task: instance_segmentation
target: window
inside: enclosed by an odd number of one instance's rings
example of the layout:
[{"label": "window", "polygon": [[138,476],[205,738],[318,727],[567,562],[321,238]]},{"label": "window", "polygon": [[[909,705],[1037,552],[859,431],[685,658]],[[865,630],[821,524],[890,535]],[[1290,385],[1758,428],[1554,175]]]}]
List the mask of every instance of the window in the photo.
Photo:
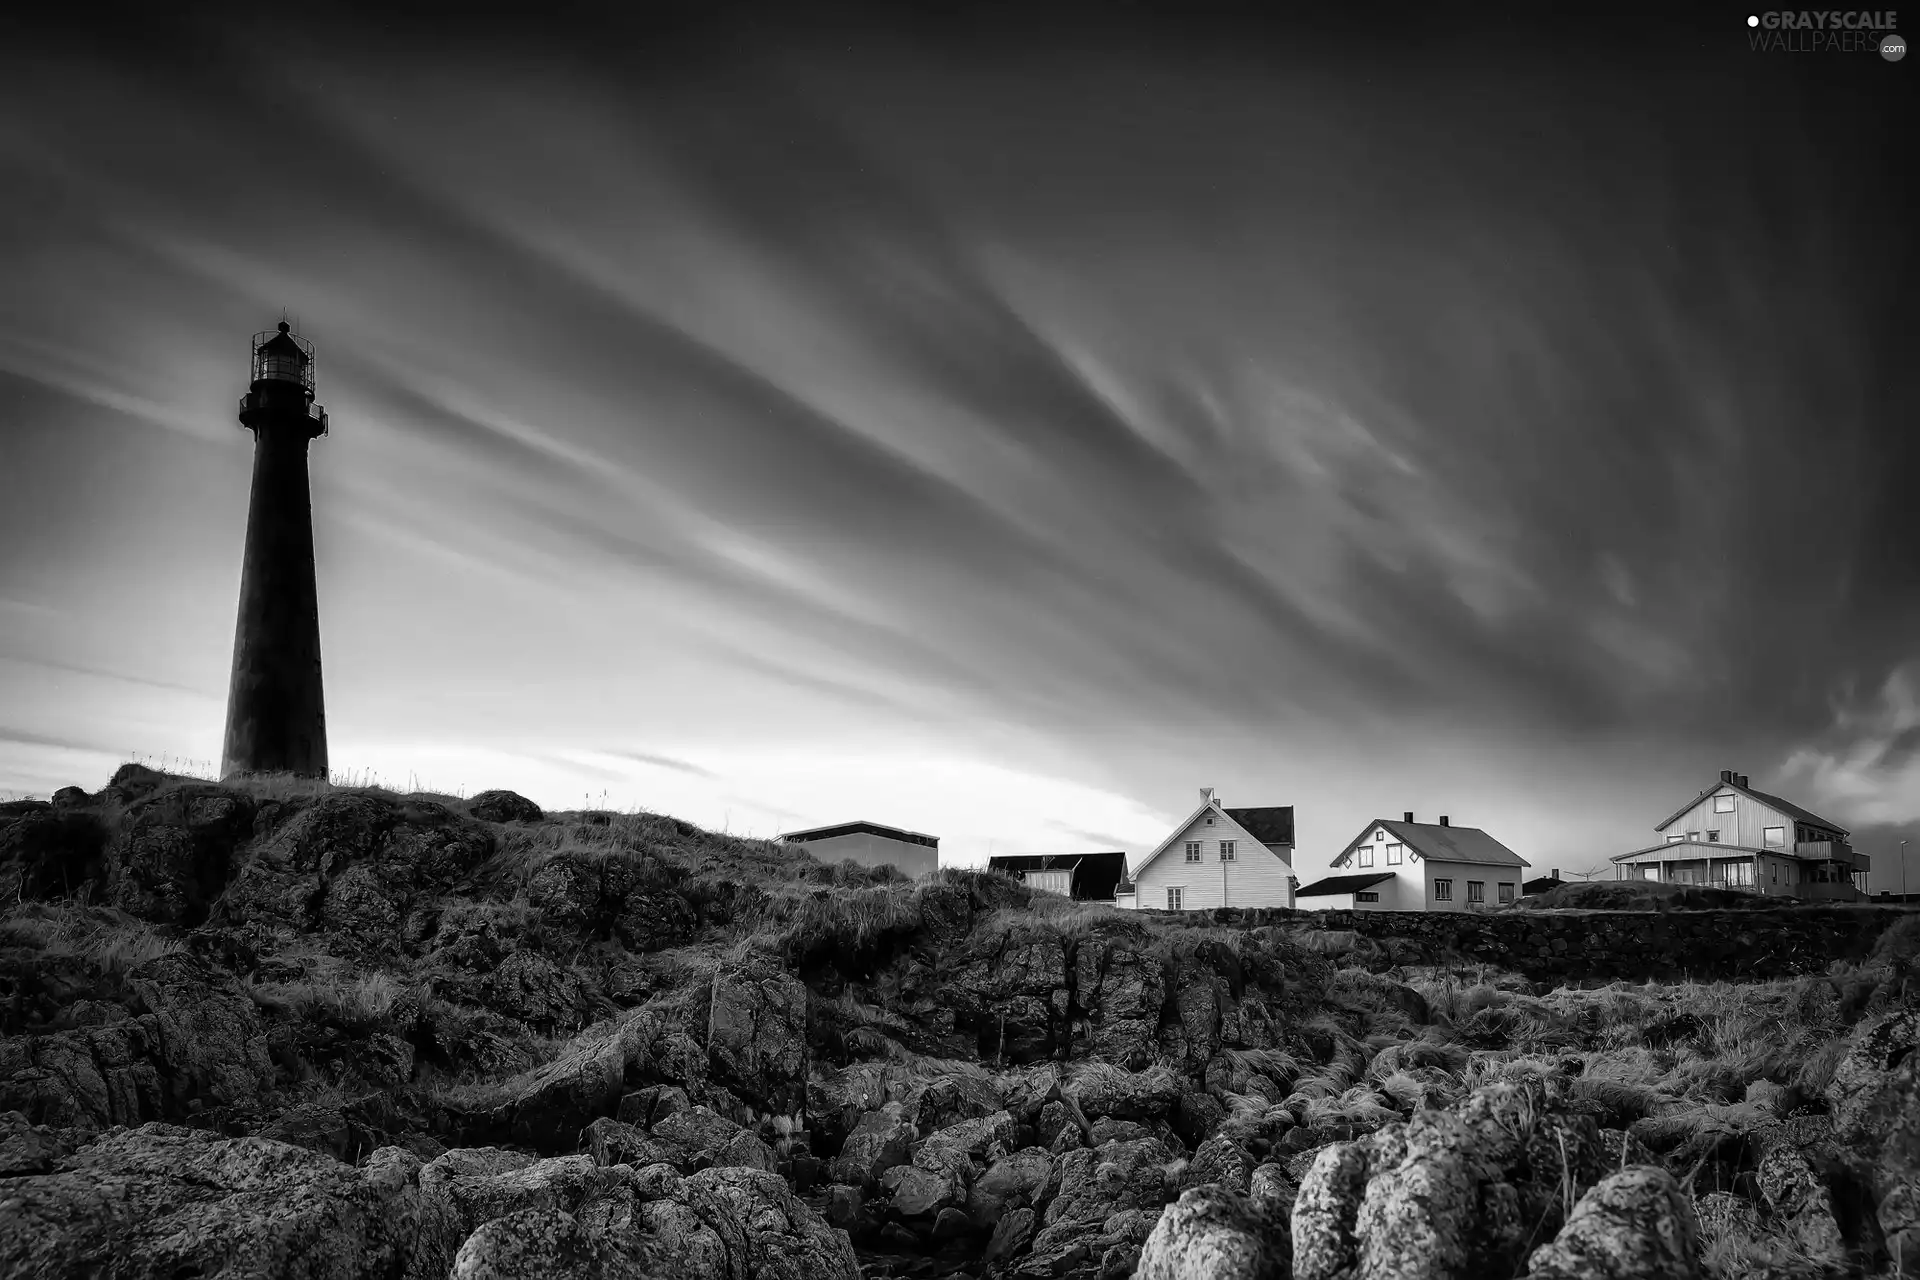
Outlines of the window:
[{"label": "window", "polygon": [[1208,817],[1206,820],[1206,825],[1214,825],[1214,818]]},{"label": "window", "polygon": [[1687,842],[1697,842],[1701,834],[1697,831],[1689,831],[1684,834]]},{"label": "window", "polygon": [[1763,840],[1765,847],[1774,848],[1781,848],[1785,846],[1785,834],[1786,830],[1784,826],[1764,827],[1763,834]]},{"label": "window", "polygon": [[1729,792],[1715,795],[1713,811],[1717,813],[1731,813],[1735,811],[1735,795]]},{"label": "window", "polygon": [[1166,889],[1167,899],[1167,911],[1179,911],[1184,909],[1184,887],[1170,887]]},{"label": "window", "polygon": [[1683,842],[1686,836],[1679,834],[1671,834],[1666,837],[1666,843],[1671,844]]},{"label": "window", "polygon": [[1380,894],[1376,891],[1361,891],[1356,894],[1357,901],[1361,903],[1378,903],[1380,899]]},{"label": "window", "polygon": [[1718,830],[1709,830],[1707,833],[1707,841],[1711,843],[1719,843],[1721,838],[1721,832]]},{"label": "window", "polygon": [[1185,856],[1185,861],[1189,863],[1198,863],[1202,861],[1201,850],[1201,841],[1187,841],[1184,846]]},{"label": "window", "polygon": [[1448,878],[1436,878],[1433,883],[1434,897],[1435,901],[1452,901],[1452,880]]},{"label": "window", "polygon": [[1751,861],[1726,864],[1724,868],[1724,882],[1730,887],[1752,887],[1754,883],[1754,868]]},{"label": "window", "polygon": [[1515,883],[1501,882],[1498,887],[1499,902],[1504,905],[1513,903],[1515,899]]},{"label": "window", "polygon": [[1236,842],[1231,840],[1222,840],[1220,844],[1219,860],[1223,862],[1229,862],[1236,861]]},{"label": "window", "polygon": [[1467,900],[1469,904],[1484,904],[1484,882],[1470,881],[1467,884]]},{"label": "window", "polygon": [[1386,865],[1401,865],[1404,857],[1404,846],[1400,844],[1387,844],[1386,849]]},{"label": "window", "polygon": [[1651,881],[1660,881],[1660,868],[1658,864],[1647,864],[1640,867],[1641,878]]},{"label": "window", "polygon": [[1358,865],[1362,867],[1373,867],[1373,847],[1368,845],[1359,847],[1358,854]]}]

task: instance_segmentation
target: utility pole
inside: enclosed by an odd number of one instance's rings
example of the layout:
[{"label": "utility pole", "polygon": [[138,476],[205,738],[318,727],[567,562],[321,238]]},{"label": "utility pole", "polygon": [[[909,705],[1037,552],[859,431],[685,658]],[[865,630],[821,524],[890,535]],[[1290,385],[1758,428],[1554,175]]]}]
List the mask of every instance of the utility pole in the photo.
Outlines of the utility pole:
[{"label": "utility pole", "polygon": [[1906,861],[1905,850],[1909,840],[1902,839],[1898,844],[1901,879],[1901,900],[1903,907],[1907,904]]}]

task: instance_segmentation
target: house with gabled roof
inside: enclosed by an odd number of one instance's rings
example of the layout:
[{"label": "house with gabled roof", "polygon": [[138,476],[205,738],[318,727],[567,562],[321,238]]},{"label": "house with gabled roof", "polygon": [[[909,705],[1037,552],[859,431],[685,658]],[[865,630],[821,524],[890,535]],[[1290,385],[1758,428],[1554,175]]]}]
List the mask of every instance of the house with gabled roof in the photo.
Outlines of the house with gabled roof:
[{"label": "house with gabled roof", "polygon": [[1292,907],[1293,898],[1294,815],[1292,805],[1228,809],[1221,804],[1211,787],[1204,787],[1199,807],[1175,826],[1165,840],[1132,867],[1129,882],[1121,884],[1115,903],[1125,909],[1196,910],[1223,907]]},{"label": "house with gabled roof", "polygon": [[1420,911],[1474,911],[1515,902],[1525,867],[1532,865],[1481,829],[1453,826],[1445,814],[1435,823],[1417,823],[1411,810],[1399,821],[1375,818],[1330,863],[1335,874],[1300,888],[1295,898],[1302,909],[1347,908],[1357,910]]},{"label": "house with gabled roof", "polygon": [[1613,857],[1618,878],[1701,885],[1820,900],[1855,900],[1862,897],[1871,859],[1851,848],[1848,830],[1787,800],[1751,787],[1747,775],[1724,769],[1718,779],[1654,827],[1660,842]]}]

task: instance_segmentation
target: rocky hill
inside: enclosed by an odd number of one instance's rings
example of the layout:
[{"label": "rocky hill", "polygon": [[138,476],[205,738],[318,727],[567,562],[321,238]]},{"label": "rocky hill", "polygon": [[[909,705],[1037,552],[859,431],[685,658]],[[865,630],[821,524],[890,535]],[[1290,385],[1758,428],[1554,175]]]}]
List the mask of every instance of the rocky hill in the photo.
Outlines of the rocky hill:
[{"label": "rocky hill", "polygon": [[1920,1096],[1912,920],[1883,933],[1871,958],[1791,980],[1705,986],[1552,986],[1490,971],[1395,964],[1390,947],[1304,924],[1249,927],[1076,905],[989,874],[948,872],[918,883],[649,815],[543,812],[511,792],[456,799],[274,782],[222,786],[125,766],[102,791],[0,805],[0,1275],[30,1277],[550,1277],[840,1280],[857,1276],[1401,1278],[1874,1274],[1920,1254]]}]

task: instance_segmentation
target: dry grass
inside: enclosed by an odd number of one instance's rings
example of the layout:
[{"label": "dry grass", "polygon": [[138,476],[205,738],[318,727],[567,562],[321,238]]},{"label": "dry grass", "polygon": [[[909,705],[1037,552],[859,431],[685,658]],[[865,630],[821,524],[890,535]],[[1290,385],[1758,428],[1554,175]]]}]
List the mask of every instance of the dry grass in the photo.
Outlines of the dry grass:
[{"label": "dry grass", "polygon": [[74,958],[106,974],[121,974],[151,960],[184,950],[185,943],[176,938],[164,936],[152,925],[114,909],[35,903],[16,906],[0,922],[0,943],[36,949],[42,956]]}]

